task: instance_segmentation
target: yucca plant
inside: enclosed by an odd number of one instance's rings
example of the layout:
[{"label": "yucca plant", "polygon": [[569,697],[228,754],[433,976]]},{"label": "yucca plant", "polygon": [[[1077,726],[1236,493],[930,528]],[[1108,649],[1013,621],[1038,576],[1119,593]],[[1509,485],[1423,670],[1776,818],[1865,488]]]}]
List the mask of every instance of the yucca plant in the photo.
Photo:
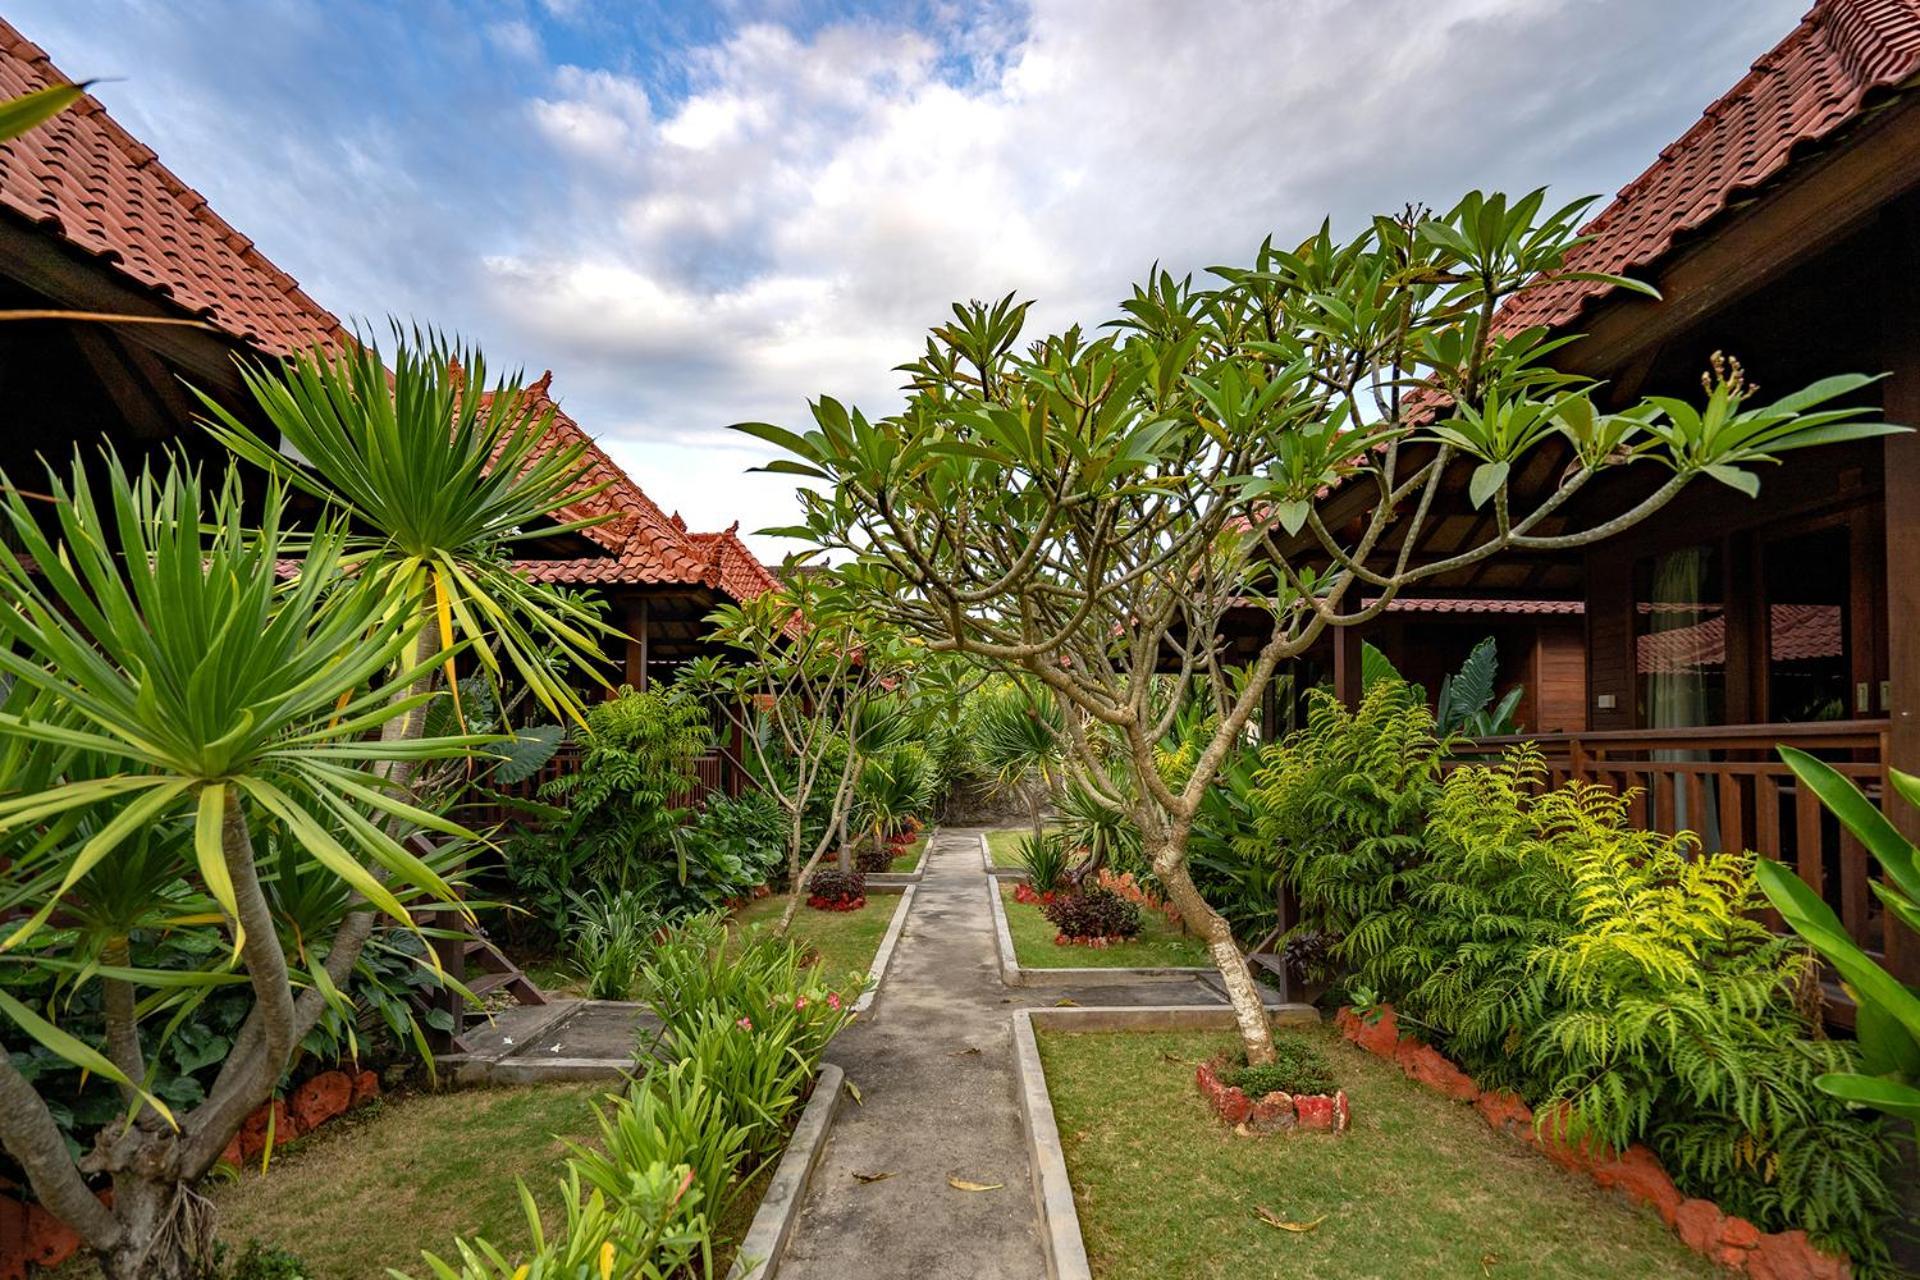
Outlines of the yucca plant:
[{"label": "yucca plant", "polygon": [[[1858,1072],[1822,1074],[1814,1083],[1826,1093],[1912,1123],[1920,1135],[1920,994],[1873,961],[1855,944],[1833,909],[1787,866],[1764,858],[1755,870],[1765,896],[1791,928],[1835,967],[1856,1003],[1856,1032],[1860,1053]],[[1868,882],[1887,908],[1890,926],[1895,919],[1911,930],[1920,931],[1920,852],[1858,788],[1830,765],[1796,748],[1781,746],[1778,753],[1798,778],[1879,861],[1888,879]],[[1920,806],[1920,778],[1889,769],[1889,786],[1906,804]]]},{"label": "yucca plant", "polygon": [[1059,705],[1050,695],[1035,695],[1017,686],[1007,685],[984,696],[976,714],[975,733],[980,760],[1001,793],[1019,797],[1027,809],[1035,836],[1043,832],[1041,811],[1047,797],[1058,788],[1064,761],[1064,724]]},{"label": "yucca plant", "polygon": [[1068,844],[1061,832],[1042,832],[1038,834],[1024,834],[1015,850],[1015,862],[1024,872],[1026,884],[1035,894],[1045,895],[1061,887],[1067,876],[1071,860]]},{"label": "yucca plant", "polygon": [[[425,637],[444,651],[463,641],[495,677],[502,671],[501,657],[552,714],[580,719],[578,700],[557,672],[555,659],[598,677],[603,660],[597,642],[609,630],[585,604],[513,571],[509,555],[522,542],[593,526],[599,518],[564,519],[562,514],[607,486],[590,482],[586,441],[547,448],[553,410],[536,408],[515,378],[487,387],[483,356],[436,333],[406,335],[396,324],[391,370],[377,344],[365,340],[335,353],[308,352],[288,364],[242,366],[246,387],[281,441],[277,444],[204,393],[207,429],[237,455],[349,517],[356,531],[341,551],[396,606],[425,609],[433,624]],[[395,730],[417,736],[420,722],[411,717]]]},{"label": "yucca plant", "polygon": [[[17,917],[0,942],[0,965],[28,965],[102,983],[105,1020],[98,1039],[59,1025],[59,1008],[32,1008],[0,991],[0,1014],[51,1052],[124,1086],[131,1125],[103,1135],[86,1168],[112,1178],[112,1206],[96,1198],[41,1096],[0,1051],[0,1138],[45,1205],[79,1231],[110,1277],[187,1277],[210,1245],[210,1214],[191,1186],[214,1162],[245,1116],[272,1094],[301,1038],[333,1007],[380,915],[411,929],[410,900],[457,901],[445,876],[402,844],[403,833],[424,827],[463,839],[464,830],[412,804],[381,768],[467,751],[473,738],[384,740],[378,731],[425,704],[413,686],[448,655],[418,644],[420,610],[395,605],[384,583],[343,571],[348,536],[333,522],[293,542],[281,527],[281,487],[269,483],[258,528],[243,519],[240,480],[228,473],[205,510],[195,474],[130,477],[111,456],[97,473],[106,501],[99,505],[83,474],[50,477],[56,534],[49,536],[20,490],[9,485],[2,515],[21,551],[0,550],[0,669],[12,682],[0,725],[0,836],[9,873],[0,915]],[[140,994],[245,981],[255,1003],[204,1103],[177,1115],[150,1093],[138,1025],[151,1006]],[[287,855],[346,885],[353,905],[330,935],[287,950],[270,895],[292,889],[256,856],[255,833],[271,829]],[[173,928],[219,928],[232,940],[225,965],[210,973],[133,969],[124,946],[145,893]],[[287,582],[276,571],[298,548],[302,570]]]}]

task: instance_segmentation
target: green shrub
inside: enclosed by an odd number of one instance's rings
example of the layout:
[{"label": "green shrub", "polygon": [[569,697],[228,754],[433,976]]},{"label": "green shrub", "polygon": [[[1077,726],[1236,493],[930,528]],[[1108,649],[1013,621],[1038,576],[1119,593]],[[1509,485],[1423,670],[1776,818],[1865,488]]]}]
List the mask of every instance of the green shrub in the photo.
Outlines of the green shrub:
[{"label": "green shrub", "polygon": [[1223,1083],[1242,1089],[1249,1097],[1257,1099],[1276,1091],[1292,1094],[1330,1094],[1337,1088],[1329,1062],[1318,1047],[1298,1036],[1276,1035],[1273,1042],[1275,1061],[1271,1064],[1252,1067],[1242,1064],[1223,1074]]},{"label": "green shrub", "polygon": [[644,894],[632,890],[614,893],[572,894],[568,946],[575,968],[583,978],[588,998],[608,1000],[630,999],[653,935],[662,921]]},{"label": "green shrub", "polygon": [[1325,691],[1312,691],[1307,726],[1263,752],[1254,785],[1253,824],[1259,843],[1273,854],[1301,904],[1299,928],[1344,937],[1358,920],[1382,910],[1402,898],[1401,877],[1420,860],[1425,820],[1439,787],[1439,764],[1446,747],[1421,696],[1402,680],[1380,679],[1368,689],[1358,708],[1350,711]]},{"label": "green shrub", "polygon": [[1881,1230],[1890,1213],[1890,1149],[1878,1124],[1817,1090],[1818,1076],[1851,1068],[1854,1046],[1825,1039],[1798,1002],[1811,976],[1806,949],[1765,929],[1750,856],[1703,853],[1692,836],[1669,837],[1631,829],[1624,797],[1582,783],[1549,789],[1539,753],[1522,748],[1500,765],[1457,768],[1438,789],[1426,827],[1426,856],[1383,871],[1389,886],[1357,886],[1336,900],[1373,907],[1354,919],[1342,949],[1361,982],[1393,1000],[1400,1013],[1484,1083],[1514,1087],[1537,1108],[1568,1106],[1572,1127],[1618,1149],[1638,1140],[1651,1146],[1685,1192],[1707,1198],[1771,1231],[1798,1228],[1870,1266],[1885,1257]]},{"label": "green shrub", "polygon": [[679,832],[680,848],[687,860],[706,869],[696,878],[731,889],[706,906],[712,906],[778,878],[783,866],[787,832],[785,819],[776,800],[763,791],[749,787],[735,798],[718,793],[710,795],[700,813]]},{"label": "green shrub", "polygon": [[237,1257],[230,1257],[230,1248],[224,1241],[215,1241],[212,1264],[206,1269],[205,1280],[308,1280],[314,1273],[303,1260],[288,1251],[250,1239]]},{"label": "green shrub", "polygon": [[1027,833],[1020,837],[1015,849],[1015,861],[1024,871],[1026,883],[1036,893],[1047,893],[1059,887],[1067,875],[1071,859],[1066,837],[1060,832],[1044,832],[1038,835]]}]

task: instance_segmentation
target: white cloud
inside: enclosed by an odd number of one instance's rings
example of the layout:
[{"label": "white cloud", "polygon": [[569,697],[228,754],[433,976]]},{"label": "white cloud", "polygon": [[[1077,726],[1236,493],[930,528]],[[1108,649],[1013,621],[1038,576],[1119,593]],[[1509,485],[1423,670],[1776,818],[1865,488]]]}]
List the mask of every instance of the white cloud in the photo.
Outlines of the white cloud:
[{"label": "white cloud", "polygon": [[543,50],[539,35],[529,23],[520,19],[489,23],[484,31],[489,43],[502,52],[510,56],[528,61],[534,61],[541,58]]},{"label": "white cloud", "polygon": [[[1179,5],[1038,0],[1025,21],[917,32],[860,23],[829,27],[804,40],[777,25],[753,24],[683,59],[692,92],[653,115],[639,81],[567,67],[535,110],[538,129],[577,159],[568,237],[522,237],[532,248],[485,262],[495,301],[528,342],[565,360],[582,401],[611,410],[591,427],[618,430],[628,455],[672,466],[640,478],[671,494],[690,465],[703,477],[742,458],[717,430],[735,417],[803,422],[806,398],[827,392],[884,411],[896,403],[894,364],[911,356],[951,300],[1013,292],[1037,298],[1036,326],[1100,320],[1154,260],[1182,272],[1247,256],[1264,234],[1304,237],[1328,214],[1344,222],[1409,201],[1449,201],[1466,187],[1554,184],[1567,196],[1617,188],[1790,22],[1794,0],[1769,5],[1771,15],[1681,14],[1653,3],[1601,7],[1564,0]],[[1645,43],[1650,26],[1677,23],[1664,54]]]}]

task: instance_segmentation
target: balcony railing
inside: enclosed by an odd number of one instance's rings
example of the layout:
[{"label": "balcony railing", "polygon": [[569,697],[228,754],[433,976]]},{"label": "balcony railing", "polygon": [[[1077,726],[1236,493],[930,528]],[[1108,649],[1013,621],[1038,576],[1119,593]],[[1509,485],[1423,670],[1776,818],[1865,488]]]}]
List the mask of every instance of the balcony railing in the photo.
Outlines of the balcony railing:
[{"label": "balcony railing", "polygon": [[1887,916],[1870,887],[1875,868],[1864,846],[1834,820],[1777,756],[1778,745],[1793,745],[1823,758],[1878,802],[1885,804],[1888,722],[1884,720],[1849,721],[1557,734],[1480,739],[1460,747],[1454,764],[1488,759],[1520,742],[1533,742],[1545,755],[1553,784],[1573,779],[1600,783],[1633,795],[1629,811],[1636,826],[1668,834],[1690,829],[1709,847],[1751,851],[1786,862],[1834,908],[1855,941],[1911,980],[1920,963],[1920,940]]}]

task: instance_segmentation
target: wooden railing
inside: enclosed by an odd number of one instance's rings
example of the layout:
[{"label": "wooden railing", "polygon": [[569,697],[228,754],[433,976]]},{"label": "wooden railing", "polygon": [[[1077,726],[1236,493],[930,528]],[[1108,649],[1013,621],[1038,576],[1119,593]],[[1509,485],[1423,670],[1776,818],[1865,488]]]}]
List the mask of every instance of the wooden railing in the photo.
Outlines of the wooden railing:
[{"label": "wooden railing", "polygon": [[1920,965],[1920,940],[1889,918],[1869,886],[1876,869],[1863,845],[1836,822],[1778,758],[1778,745],[1793,745],[1821,757],[1878,802],[1885,804],[1888,724],[1882,720],[1537,735],[1481,739],[1460,746],[1450,764],[1485,761],[1520,742],[1532,742],[1544,753],[1552,784],[1578,779],[1633,793],[1630,818],[1640,828],[1671,834],[1690,829],[1709,847],[1751,851],[1786,862],[1836,910],[1854,940],[1909,978]]}]

